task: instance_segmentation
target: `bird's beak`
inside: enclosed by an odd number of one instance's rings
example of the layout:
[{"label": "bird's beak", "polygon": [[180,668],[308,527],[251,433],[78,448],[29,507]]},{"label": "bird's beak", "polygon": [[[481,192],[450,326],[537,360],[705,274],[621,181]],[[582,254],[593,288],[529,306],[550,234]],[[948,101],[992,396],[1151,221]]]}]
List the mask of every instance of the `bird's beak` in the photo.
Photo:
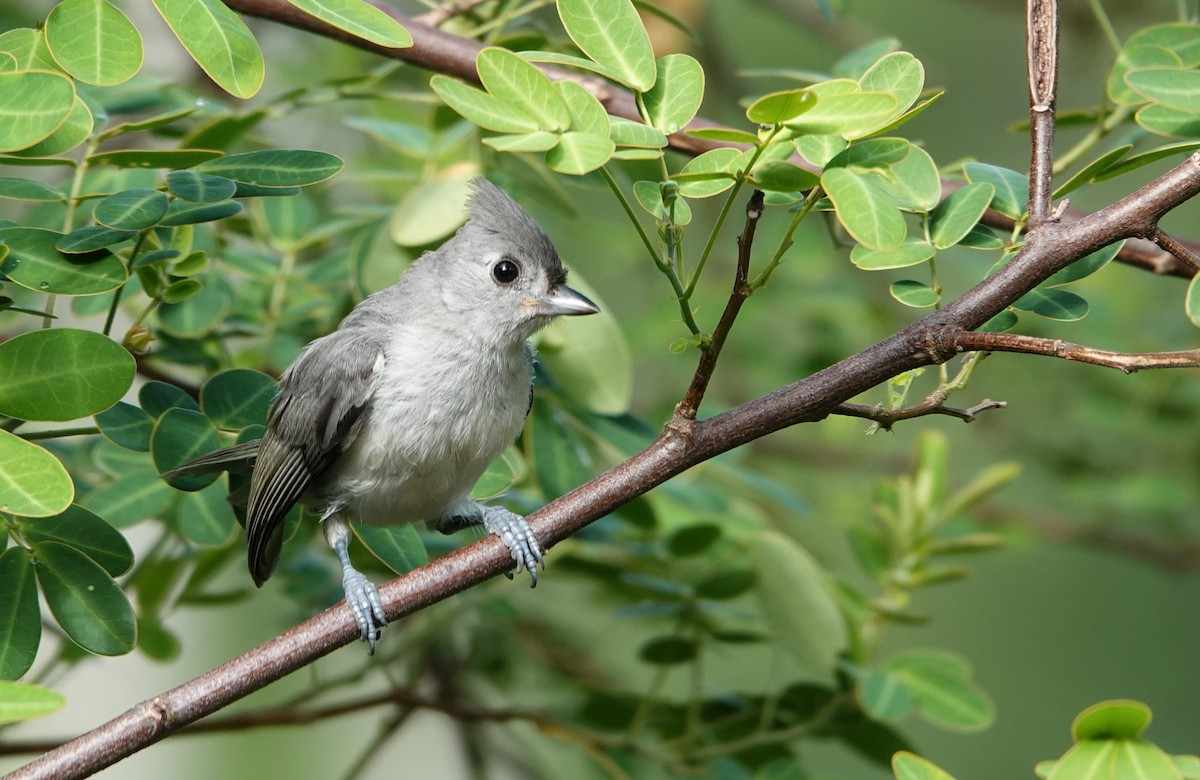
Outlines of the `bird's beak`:
[{"label": "bird's beak", "polygon": [[549,293],[532,302],[539,314],[547,316],[557,316],[588,315],[598,313],[600,310],[596,304],[580,293],[564,284],[559,284],[552,288]]}]

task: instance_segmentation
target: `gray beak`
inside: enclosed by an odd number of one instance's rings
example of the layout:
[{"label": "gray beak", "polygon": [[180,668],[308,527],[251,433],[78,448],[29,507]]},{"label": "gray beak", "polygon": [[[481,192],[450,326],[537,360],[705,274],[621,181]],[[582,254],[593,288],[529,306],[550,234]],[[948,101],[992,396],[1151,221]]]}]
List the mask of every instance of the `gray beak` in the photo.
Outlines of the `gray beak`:
[{"label": "gray beak", "polygon": [[538,299],[535,304],[539,314],[550,316],[557,316],[588,315],[598,313],[600,308],[585,296],[564,284],[560,284],[552,288],[549,294]]}]

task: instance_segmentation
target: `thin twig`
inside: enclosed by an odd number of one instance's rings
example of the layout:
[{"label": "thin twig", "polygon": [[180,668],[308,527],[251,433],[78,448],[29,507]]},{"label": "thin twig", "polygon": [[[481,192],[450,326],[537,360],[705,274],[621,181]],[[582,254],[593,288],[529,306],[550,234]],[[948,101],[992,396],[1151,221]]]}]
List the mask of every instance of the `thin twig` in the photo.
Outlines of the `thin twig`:
[{"label": "thin twig", "polygon": [[728,301],[717,325],[708,340],[701,344],[701,356],[691,383],[675,412],[677,417],[688,420],[694,420],[711,378],[725,340],[743,304],[753,291],[748,282],[750,261],[754,236],[758,222],[762,215],[764,206],[764,192],[754,189],[746,207],[746,219],[743,231],[738,238],[738,257],[734,280]]},{"label": "thin twig", "polygon": [[1128,374],[1145,369],[1179,368],[1200,367],[1200,349],[1154,353],[1124,353],[1092,348],[1061,340],[1006,333],[974,332],[958,332],[950,338],[960,351],[999,351],[1041,355],[1117,369]]},{"label": "thin twig", "polygon": [[1151,238],[1154,243],[1190,268],[1194,273],[1200,273],[1200,257],[1183,243],[1175,239],[1158,228]]},{"label": "thin twig", "polygon": [[883,430],[891,430],[895,422],[935,414],[955,417],[967,423],[972,422],[980,412],[994,409],[1002,409],[1007,407],[1007,402],[984,399],[975,405],[964,409],[944,406],[947,393],[940,391],[936,391],[919,404],[900,409],[888,409],[882,406],[851,403],[844,403],[835,408],[832,413],[847,416],[872,420]]},{"label": "thin twig", "polygon": [[1053,185],[1053,151],[1058,61],[1058,0],[1027,0],[1027,58],[1030,102],[1031,140],[1030,186],[1028,200],[1029,225],[1032,230],[1051,217]]}]

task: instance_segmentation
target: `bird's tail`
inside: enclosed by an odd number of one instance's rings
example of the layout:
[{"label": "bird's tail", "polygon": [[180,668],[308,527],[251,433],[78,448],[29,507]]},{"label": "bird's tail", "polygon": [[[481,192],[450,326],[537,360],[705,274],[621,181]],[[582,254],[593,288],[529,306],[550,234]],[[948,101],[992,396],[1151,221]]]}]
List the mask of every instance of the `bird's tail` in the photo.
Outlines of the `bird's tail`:
[{"label": "bird's tail", "polygon": [[186,462],[175,468],[163,473],[163,477],[202,474],[224,471],[237,474],[248,474],[252,471],[258,452],[261,441],[257,439],[210,452]]}]

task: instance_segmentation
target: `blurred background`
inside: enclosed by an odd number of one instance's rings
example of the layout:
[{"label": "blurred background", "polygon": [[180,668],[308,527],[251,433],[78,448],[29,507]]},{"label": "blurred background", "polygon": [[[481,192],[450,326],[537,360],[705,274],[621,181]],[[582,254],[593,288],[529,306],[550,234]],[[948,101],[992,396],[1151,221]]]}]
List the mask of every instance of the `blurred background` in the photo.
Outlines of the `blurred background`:
[{"label": "blurred background", "polygon": [[[845,529],[869,515],[874,484],[908,470],[919,432],[934,428],[949,437],[953,477],[961,481],[996,461],[1018,461],[1021,476],[974,514],[979,525],[1006,535],[1007,548],[973,558],[969,579],[923,592],[914,607],[931,619],[927,624],[892,628],[880,652],[935,646],[964,654],[996,704],[997,722],[982,733],[952,734],[911,718],[900,726],[917,750],[961,779],[1032,777],[1035,762],[1058,756],[1070,745],[1069,722],[1084,707],[1102,699],[1128,697],[1149,703],[1156,716],[1147,736],[1170,753],[1200,752],[1200,620],[1200,523],[1196,472],[1200,464],[1200,378],[1194,370],[1132,374],[1034,357],[996,354],[979,365],[960,405],[991,397],[1009,404],[966,425],[950,418],[925,417],[870,436],[863,421],[837,417],[774,434],[724,460],[782,481],[802,497],[807,511],[779,520],[842,579],[864,581],[845,541]],[[671,0],[668,7],[696,30],[692,39],[665,25],[652,29],[658,53],[686,51],[701,59],[708,77],[703,116],[741,126],[740,99],[796,84],[753,71],[787,69],[826,72],[843,53],[877,38],[891,35],[925,64],[927,86],[946,89],[945,97],[904,129],[943,166],[968,157],[1020,170],[1028,165],[1027,138],[1012,127],[1027,116],[1023,4],[996,0],[853,0],[829,20],[808,0]],[[886,285],[904,274],[860,272],[817,221],[808,222],[772,283],[747,304],[722,359],[701,415],[713,414],[780,387],[872,344],[920,315],[890,298]],[[571,199],[526,201],[574,270],[599,294],[628,342],[633,361],[632,413],[657,428],[668,418],[694,370],[695,352],[675,354],[668,347],[684,333],[668,289],[602,181],[561,180]],[[98,660],[56,686],[70,699],[65,711],[5,733],[23,739],[69,737],[232,656],[302,618],[278,589],[269,588],[234,606],[177,613],[169,625],[182,638],[182,655],[163,666],[137,656]],[[369,711],[301,729],[249,728],[243,733],[169,739],[101,774],[111,778],[335,777],[378,725]],[[1114,350],[1161,351],[1196,347],[1197,333],[1182,311],[1186,283],[1115,263],[1073,288],[1091,302],[1091,314],[1075,323],[1023,320],[1019,330]],[[345,196],[368,204],[389,196],[369,175],[389,162],[367,135],[348,131],[336,109],[314,106],[263,124],[260,135],[279,145],[326,150],[347,159]],[[371,56],[269,23],[249,19],[269,63],[264,99],[312,79],[351,76],[377,64]],[[446,618],[501,591],[518,606],[554,621],[556,613],[595,609],[594,655],[630,654],[628,630],[583,588],[554,580],[554,560],[536,593],[495,581],[444,606]],[[1085,0],[1063,2],[1059,109],[1089,107],[1100,97],[1112,55]],[[384,749],[365,777],[465,777],[468,767],[446,718],[425,712]],[[145,71],[166,78],[201,79],[148,4],[122,3],[149,41]],[[802,750],[810,777],[872,780],[891,776],[839,745],[810,740]],[[710,327],[724,304],[740,220],[731,220],[703,288],[700,314]],[[361,648],[351,647],[250,699],[254,707],[284,700],[312,681],[358,667]],[[1175,18],[1177,3],[1167,0],[1109,0],[1104,4],[1122,38],[1143,25]],[[1093,211],[1178,162],[1171,159],[1073,194],[1072,207]],[[977,252],[950,250],[938,266],[948,297],[967,288],[996,258]],[[43,0],[10,0],[0,7],[0,27],[31,26],[53,5]],[[1188,204],[1164,223],[1181,237],[1200,239],[1200,204]],[[768,214],[759,227],[762,248],[783,233],[786,219]],[[1058,148],[1067,148],[1083,130],[1061,130]],[[426,75],[414,70],[399,77],[423,85]],[[856,400],[879,404],[882,390]],[[678,480],[685,492],[701,477]],[[0,770],[19,764],[4,756]]]}]

